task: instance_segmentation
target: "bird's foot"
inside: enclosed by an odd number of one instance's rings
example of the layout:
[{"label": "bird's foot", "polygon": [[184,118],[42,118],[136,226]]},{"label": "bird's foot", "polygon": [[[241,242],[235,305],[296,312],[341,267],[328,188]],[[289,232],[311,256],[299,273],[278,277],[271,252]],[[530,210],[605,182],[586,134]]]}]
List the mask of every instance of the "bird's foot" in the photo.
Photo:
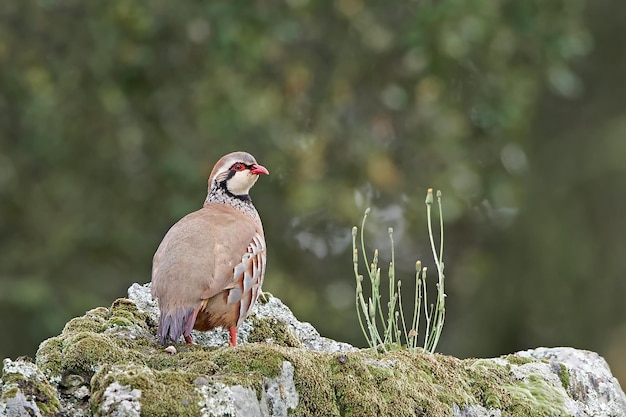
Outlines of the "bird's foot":
[{"label": "bird's foot", "polygon": [[184,339],[186,343],[191,345],[192,343],[193,345],[193,341],[191,336],[190,335],[186,335],[185,334]]},{"label": "bird's foot", "polygon": [[232,346],[236,346],[237,342],[237,327],[231,327],[230,329],[229,327],[230,338],[229,345]]}]

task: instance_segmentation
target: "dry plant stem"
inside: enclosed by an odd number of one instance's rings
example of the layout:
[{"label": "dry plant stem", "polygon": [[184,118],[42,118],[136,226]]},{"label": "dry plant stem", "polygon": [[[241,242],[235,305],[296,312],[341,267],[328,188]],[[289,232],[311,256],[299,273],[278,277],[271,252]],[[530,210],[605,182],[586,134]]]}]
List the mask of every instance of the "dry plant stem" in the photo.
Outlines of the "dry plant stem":
[{"label": "dry plant stem", "polygon": [[[413,346],[412,343],[412,339],[409,335],[409,332],[407,332],[406,323],[403,311],[403,307],[401,293],[401,282],[402,281],[398,280],[398,306],[400,317],[402,324],[404,337],[407,343],[407,349],[412,350]],[[398,339],[400,343],[400,336],[399,334]]]},{"label": "dry plant stem", "polygon": [[[432,342],[432,350],[433,352],[438,343],[443,327],[445,319],[445,296],[446,298],[444,283],[444,271],[443,252],[444,244],[442,207],[441,204],[441,193],[438,189],[437,194],[437,199],[440,224],[440,247],[439,256],[434,256],[438,271],[438,289],[437,314],[438,316],[436,321],[437,325],[435,336]],[[431,246],[434,250],[434,244],[432,244],[432,236],[431,238]]]},{"label": "dry plant stem", "polygon": [[[441,239],[438,254],[435,246],[432,229],[431,207],[433,202],[432,189],[429,189],[426,199],[429,239],[438,275],[436,304],[428,304],[427,283],[427,268],[422,266],[420,261],[416,261],[414,312],[410,328],[408,332],[402,304],[401,280],[395,281],[395,248],[392,228],[388,229],[391,246],[391,259],[388,272],[389,297],[386,317],[383,311],[380,290],[380,278],[381,270],[379,266],[378,250],[374,251],[372,262],[368,262],[365,246],[364,232],[366,220],[370,212],[369,207],[365,212],[361,225],[360,248],[367,270],[371,288],[371,295],[366,301],[363,292],[363,276],[358,272],[359,252],[356,241],[358,230],[356,226],[352,229],[353,263],[356,282],[356,296],[355,303],[360,327],[372,349],[386,352],[396,346],[401,346],[403,333],[407,349],[414,351],[418,345],[418,334],[422,305],[425,319],[424,350],[432,353],[436,349],[441,333],[445,317],[445,299],[443,266],[443,224],[441,202],[441,192],[437,192],[439,210]],[[383,331],[379,330],[379,323]]]},{"label": "dry plant stem", "polygon": [[366,337],[368,339],[368,343],[371,348],[371,342],[367,332],[363,324],[363,320],[361,316],[361,312],[366,315],[367,310],[363,296],[363,292],[362,287],[363,276],[358,273],[358,250],[356,247],[356,241],[357,227],[355,226],[352,231],[353,239],[353,263],[356,282],[356,298],[355,302],[359,324],[363,333]]},{"label": "dry plant stem", "polygon": [[[378,251],[375,249],[373,260],[370,265],[368,261],[364,241],[365,222],[370,212],[370,208],[367,208],[364,214],[361,227],[361,249],[370,280],[371,288],[371,296],[368,300],[367,311],[363,311],[368,319],[367,322],[370,334],[370,340],[373,348],[378,345],[382,345],[384,350],[384,344],[382,339],[378,330],[376,316],[378,310],[379,317],[383,317],[381,305],[381,298],[379,290],[380,288],[380,271],[377,267],[378,259]],[[385,325],[384,320],[382,323],[384,328]]]},{"label": "dry plant stem", "polygon": [[363,230],[365,221],[369,213],[369,209],[367,209],[363,218],[361,234],[361,246],[362,252],[365,262],[368,267],[368,275],[372,290],[372,295],[366,303],[363,294],[363,276],[358,273],[358,250],[356,244],[356,237],[358,230],[355,226],[353,229],[353,260],[355,276],[357,285],[356,298],[357,314],[360,326],[368,341],[369,346],[375,350],[377,345],[385,348],[378,329],[376,321],[376,315],[377,307],[380,303],[379,284],[380,286],[380,272],[374,263],[377,263],[377,253],[375,253],[373,262],[370,268],[367,259],[366,251],[365,253]]},{"label": "dry plant stem", "polygon": [[[397,323],[395,313],[397,298],[395,290],[394,272],[395,260],[395,256],[393,236],[393,229],[389,227],[388,231],[391,244],[391,256],[392,258],[390,263],[388,275],[389,281],[389,295],[388,310],[387,325],[385,329],[385,344],[392,344],[397,341],[398,342],[396,335],[397,335]],[[383,317],[381,313],[381,318]]]},{"label": "dry plant stem", "polygon": [[427,280],[426,281],[427,273],[427,267],[422,268],[422,292],[423,290],[422,296],[424,304],[424,316],[426,321],[426,325],[424,343],[424,350],[427,350],[428,340],[430,334],[431,314],[432,309],[430,310],[428,309],[429,305],[428,306],[427,284],[426,286]]},{"label": "dry plant stem", "polygon": [[427,212],[427,220],[430,244],[438,275],[437,292],[437,300],[434,306],[431,305],[430,313],[427,317],[429,324],[432,318],[432,327],[427,328],[424,349],[430,352],[434,351],[439,341],[445,318],[445,299],[444,276],[443,271],[444,267],[443,262],[443,221],[441,205],[441,192],[437,191],[437,199],[439,211],[440,229],[440,242],[439,255],[437,252],[434,241],[432,227],[431,208],[433,201],[432,189],[429,189],[426,200]]},{"label": "dry plant stem", "polygon": [[417,260],[416,264],[415,289],[414,310],[413,315],[413,319],[411,328],[414,332],[414,336],[411,341],[411,347],[416,349],[418,342],[418,332],[421,312],[422,292],[421,275],[421,261]]}]

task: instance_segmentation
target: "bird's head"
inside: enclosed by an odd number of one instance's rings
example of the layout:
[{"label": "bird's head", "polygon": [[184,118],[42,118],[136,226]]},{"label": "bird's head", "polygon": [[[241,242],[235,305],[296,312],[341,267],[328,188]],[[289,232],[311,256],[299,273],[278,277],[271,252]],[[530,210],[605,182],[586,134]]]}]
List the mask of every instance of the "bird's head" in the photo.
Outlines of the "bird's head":
[{"label": "bird's head", "polygon": [[257,163],[253,156],[245,152],[233,152],[222,157],[215,165],[208,180],[209,192],[220,188],[225,192],[236,197],[243,197],[248,195],[250,189],[255,183],[261,174],[269,175],[268,169]]}]

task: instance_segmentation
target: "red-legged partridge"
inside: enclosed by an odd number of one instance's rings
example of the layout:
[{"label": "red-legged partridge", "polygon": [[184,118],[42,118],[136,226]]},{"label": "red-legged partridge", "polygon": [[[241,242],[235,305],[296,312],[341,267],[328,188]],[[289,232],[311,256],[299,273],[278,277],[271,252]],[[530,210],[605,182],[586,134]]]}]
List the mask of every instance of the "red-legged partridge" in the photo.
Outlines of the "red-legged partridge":
[{"label": "red-legged partridge", "polygon": [[224,156],[215,164],[208,181],[208,195],[201,209],[189,214],[172,226],[163,239],[153,258],[152,279],[152,297],[158,299],[160,313],[158,336],[160,343],[177,342],[182,334],[187,343],[193,343],[190,334],[192,329],[206,331],[218,327],[228,328],[230,333],[230,345],[235,347],[238,328],[246,317],[261,291],[266,263],[266,247],[261,220],[249,196],[249,191],[261,174],[270,174],[266,168],[258,164],[253,156],[244,152],[235,152]]}]

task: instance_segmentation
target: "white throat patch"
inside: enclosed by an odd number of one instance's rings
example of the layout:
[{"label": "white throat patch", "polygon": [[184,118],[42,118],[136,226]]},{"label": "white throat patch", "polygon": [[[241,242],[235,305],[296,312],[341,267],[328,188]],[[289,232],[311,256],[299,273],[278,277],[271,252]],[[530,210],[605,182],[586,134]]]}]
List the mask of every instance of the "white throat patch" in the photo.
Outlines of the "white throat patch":
[{"label": "white throat patch", "polygon": [[237,172],[226,182],[226,186],[229,192],[235,195],[247,195],[250,189],[255,183],[258,179],[258,175],[252,173],[247,168],[246,170]]}]

